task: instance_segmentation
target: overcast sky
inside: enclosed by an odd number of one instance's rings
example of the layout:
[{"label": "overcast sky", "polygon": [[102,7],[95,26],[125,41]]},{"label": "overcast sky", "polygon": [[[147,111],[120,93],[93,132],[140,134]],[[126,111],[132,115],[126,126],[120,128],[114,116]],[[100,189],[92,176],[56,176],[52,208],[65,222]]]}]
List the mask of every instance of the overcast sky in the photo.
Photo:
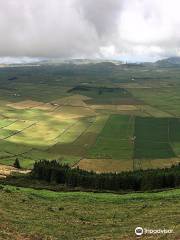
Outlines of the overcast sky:
[{"label": "overcast sky", "polygon": [[17,57],[23,56],[34,57],[49,57],[72,58],[108,58],[140,61],[141,60],[153,60],[164,57],[180,55],[180,0],[0,0],[0,57],[6,56]]}]

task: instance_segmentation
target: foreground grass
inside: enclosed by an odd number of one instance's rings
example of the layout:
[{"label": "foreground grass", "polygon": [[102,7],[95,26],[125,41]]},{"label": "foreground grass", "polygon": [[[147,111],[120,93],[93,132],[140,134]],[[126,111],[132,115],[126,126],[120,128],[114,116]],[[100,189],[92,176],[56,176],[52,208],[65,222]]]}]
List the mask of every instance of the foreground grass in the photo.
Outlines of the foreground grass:
[{"label": "foreground grass", "polygon": [[[180,194],[180,189],[154,193],[136,193],[121,195],[102,193],[68,192],[54,192],[46,190],[35,190],[28,188],[18,188],[10,186],[1,187],[0,210],[1,215],[0,222],[1,231],[0,232],[0,239],[56,239],[60,240],[67,239],[119,239],[136,239],[134,233],[134,228],[138,226],[155,229],[161,228],[174,229],[174,233],[168,236],[157,235],[152,239],[178,239],[180,232],[180,226],[178,222],[180,202],[179,200]],[[148,235],[147,237],[142,239],[148,239]]]}]

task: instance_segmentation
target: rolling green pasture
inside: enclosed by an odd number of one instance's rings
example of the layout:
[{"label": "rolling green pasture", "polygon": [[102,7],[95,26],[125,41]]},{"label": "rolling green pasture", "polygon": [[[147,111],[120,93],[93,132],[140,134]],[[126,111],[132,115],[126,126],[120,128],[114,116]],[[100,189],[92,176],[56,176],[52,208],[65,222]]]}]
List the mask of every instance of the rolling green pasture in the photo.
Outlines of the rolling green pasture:
[{"label": "rolling green pasture", "polygon": [[[5,240],[18,239],[36,239],[67,240],[81,239],[79,240],[98,239],[131,240],[135,239],[134,229],[138,226],[151,229],[157,229],[161,228],[172,229],[174,233],[170,235],[154,235],[153,239],[158,240],[158,239],[171,240],[179,239],[180,234],[179,215],[180,201],[179,203],[180,193],[178,189],[154,193],[135,193],[120,195],[108,193],[63,192],[53,192],[46,190],[35,190],[28,188],[20,188],[8,186],[0,186],[0,209],[1,213],[0,224],[0,238]],[[152,239],[152,235],[143,237],[143,239]]]}]

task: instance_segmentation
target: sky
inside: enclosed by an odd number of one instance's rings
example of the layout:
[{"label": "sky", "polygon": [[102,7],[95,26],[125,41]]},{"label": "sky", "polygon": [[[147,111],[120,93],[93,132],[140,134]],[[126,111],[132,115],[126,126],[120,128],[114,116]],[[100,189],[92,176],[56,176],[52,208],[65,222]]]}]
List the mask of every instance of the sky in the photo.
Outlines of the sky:
[{"label": "sky", "polygon": [[9,61],[13,59],[23,59],[23,61],[28,61],[28,59],[59,58],[92,58],[117,59],[125,61],[155,61],[158,59],[173,56],[180,56],[180,0],[0,0],[0,63],[4,60]]}]

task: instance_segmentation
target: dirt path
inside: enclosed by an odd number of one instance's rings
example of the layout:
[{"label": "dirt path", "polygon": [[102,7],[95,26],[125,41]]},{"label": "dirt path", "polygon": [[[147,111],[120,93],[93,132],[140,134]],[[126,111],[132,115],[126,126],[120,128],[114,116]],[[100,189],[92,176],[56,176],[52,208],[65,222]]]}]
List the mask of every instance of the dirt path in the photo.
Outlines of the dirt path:
[{"label": "dirt path", "polygon": [[24,170],[18,169],[14,167],[0,164],[0,178],[5,178],[13,173],[22,173],[26,174],[30,172],[30,170]]}]

